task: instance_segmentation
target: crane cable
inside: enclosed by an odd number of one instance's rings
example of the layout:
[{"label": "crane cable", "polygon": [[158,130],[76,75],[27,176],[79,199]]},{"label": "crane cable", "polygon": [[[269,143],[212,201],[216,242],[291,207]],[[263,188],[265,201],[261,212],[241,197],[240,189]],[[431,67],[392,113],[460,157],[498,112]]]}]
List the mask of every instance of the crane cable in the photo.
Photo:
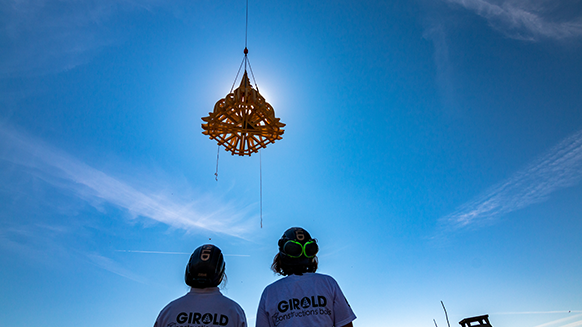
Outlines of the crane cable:
[{"label": "crane cable", "polygon": [[[232,86],[230,92],[232,94],[235,85],[243,65],[244,64],[245,69],[245,73],[247,70],[247,63],[256,89],[259,93],[259,89],[249,60],[247,54],[248,56],[248,13],[249,9],[248,0],[246,0],[246,5],[245,28],[245,41],[244,56],[236,75]],[[262,206],[262,152],[263,151],[259,150],[259,161],[260,159],[259,168],[260,191],[259,189],[260,197],[260,227],[263,228]],[[216,165],[215,180],[218,181],[219,156],[220,150],[220,146],[218,146],[217,161]]]}]

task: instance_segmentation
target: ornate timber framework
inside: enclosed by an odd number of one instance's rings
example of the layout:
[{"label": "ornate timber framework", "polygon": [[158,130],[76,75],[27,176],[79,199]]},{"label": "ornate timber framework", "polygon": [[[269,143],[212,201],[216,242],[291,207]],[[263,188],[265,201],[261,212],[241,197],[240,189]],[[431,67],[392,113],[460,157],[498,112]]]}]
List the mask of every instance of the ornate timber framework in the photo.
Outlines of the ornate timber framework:
[{"label": "ornate timber framework", "polygon": [[246,71],[246,56],[248,51],[245,47],[245,71],[239,87],[215,104],[214,109],[207,117],[203,117],[202,133],[217,141],[219,146],[224,146],[226,151],[230,151],[232,155],[243,156],[258,152],[259,149],[264,148],[269,144],[281,139],[284,132],[282,128],[286,125],[280,122],[280,119],[275,117],[275,113],[272,107],[257,90],[252,87]]}]

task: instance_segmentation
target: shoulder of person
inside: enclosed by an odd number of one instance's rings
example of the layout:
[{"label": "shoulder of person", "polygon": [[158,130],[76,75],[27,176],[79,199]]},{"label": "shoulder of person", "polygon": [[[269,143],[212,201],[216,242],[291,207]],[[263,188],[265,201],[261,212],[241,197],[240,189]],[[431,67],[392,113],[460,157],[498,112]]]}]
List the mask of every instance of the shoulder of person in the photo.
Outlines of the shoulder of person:
[{"label": "shoulder of person", "polygon": [[331,276],[326,274],[318,273],[308,273],[314,277],[311,278],[316,278],[321,280],[325,280],[330,282],[337,283],[335,279]]},{"label": "shoulder of person", "polygon": [[166,307],[170,307],[177,304],[182,303],[180,302],[186,301],[186,299],[189,295],[189,293],[186,293],[186,294],[173,300],[166,305]]},{"label": "shoulder of person", "polygon": [[236,307],[240,308],[242,311],[242,307],[237,303],[239,302],[237,302],[229,297],[228,297],[223,294],[221,294],[222,296],[225,300],[226,301],[232,304]]}]

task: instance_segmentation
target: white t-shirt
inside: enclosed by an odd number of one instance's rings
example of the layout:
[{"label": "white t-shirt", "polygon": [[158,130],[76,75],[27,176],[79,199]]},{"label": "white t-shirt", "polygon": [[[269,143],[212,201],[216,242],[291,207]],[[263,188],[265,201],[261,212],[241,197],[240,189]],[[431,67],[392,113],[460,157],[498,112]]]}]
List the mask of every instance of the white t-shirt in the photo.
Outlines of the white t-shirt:
[{"label": "white t-shirt", "polygon": [[234,301],[224,296],[217,287],[212,287],[203,289],[191,288],[189,293],[171,302],[160,312],[153,327],[246,327],[247,323],[245,314],[241,307]]},{"label": "white t-shirt", "polygon": [[305,273],[301,275],[290,275],[275,282],[266,287],[261,297],[256,318],[256,327],[341,327],[353,321],[356,317],[344,296],[338,284],[331,276],[315,273]]}]

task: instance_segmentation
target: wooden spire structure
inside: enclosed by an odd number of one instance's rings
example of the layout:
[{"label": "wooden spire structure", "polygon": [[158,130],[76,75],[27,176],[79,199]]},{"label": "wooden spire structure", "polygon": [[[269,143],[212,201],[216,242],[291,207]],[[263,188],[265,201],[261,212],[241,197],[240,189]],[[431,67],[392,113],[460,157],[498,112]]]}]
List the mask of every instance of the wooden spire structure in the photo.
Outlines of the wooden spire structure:
[{"label": "wooden spire structure", "polygon": [[[245,71],[239,87],[215,104],[214,111],[209,113],[209,116],[201,118],[206,123],[202,124],[203,134],[217,141],[219,146],[224,146],[226,151],[230,151],[232,155],[249,156],[269,144],[281,139],[284,132],[283,128],[285,124],[280,122],[280,119],[275,117],[275,113],[273,108],[258,91],[253,88],[248,77],[245,65]],[[245,61],[248,52],[245,47]]]}]

